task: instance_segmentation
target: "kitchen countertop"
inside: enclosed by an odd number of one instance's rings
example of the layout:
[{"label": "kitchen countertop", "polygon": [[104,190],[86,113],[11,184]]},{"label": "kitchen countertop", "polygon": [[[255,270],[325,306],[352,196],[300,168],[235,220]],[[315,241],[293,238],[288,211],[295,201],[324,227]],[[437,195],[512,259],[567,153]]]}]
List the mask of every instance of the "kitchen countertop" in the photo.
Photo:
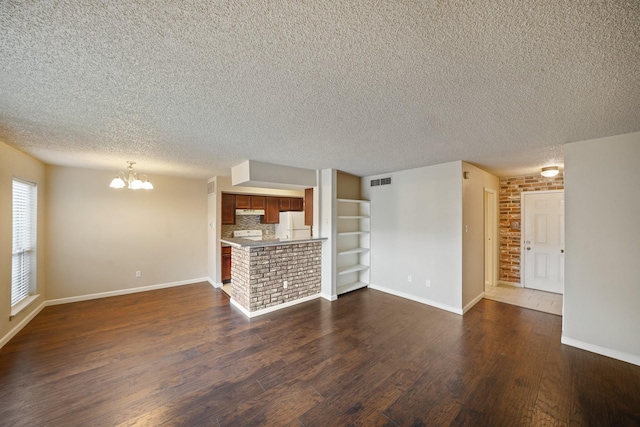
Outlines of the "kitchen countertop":
[{"label": "kitchen countertop", "polygon": [[220,239],[221,243],[229,245],[233,247],[259,247],[274,246],[322,241],[326,240],[328,239],[323,237],[319,238],[312,238],[290,239],[276,239],[254,240],[239,238],[228,238]]}]

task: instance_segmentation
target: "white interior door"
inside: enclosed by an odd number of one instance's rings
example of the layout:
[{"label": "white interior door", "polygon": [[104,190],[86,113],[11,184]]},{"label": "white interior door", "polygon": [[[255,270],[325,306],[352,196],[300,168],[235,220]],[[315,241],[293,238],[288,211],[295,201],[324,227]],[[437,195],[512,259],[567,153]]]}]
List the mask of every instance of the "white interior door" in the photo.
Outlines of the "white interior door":
[{"label": "white interior door", "polygon": [[524,228],[522,236],[523,244],[524,287],[562,294],[564,287],[564,191],[552,191],[548,192],[522,192],[522,211]]}]

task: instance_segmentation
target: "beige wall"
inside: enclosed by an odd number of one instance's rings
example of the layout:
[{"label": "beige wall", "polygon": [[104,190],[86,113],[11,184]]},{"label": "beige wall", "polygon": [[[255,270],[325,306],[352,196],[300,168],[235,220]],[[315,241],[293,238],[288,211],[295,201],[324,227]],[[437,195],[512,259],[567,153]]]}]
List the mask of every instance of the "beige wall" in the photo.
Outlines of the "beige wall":
[{"label": "beige wall", "polygon": [[[47,300],[66,298],[202,279],[207,277],[207,192],[206,181],[153,175],[149,177],[156,189],[149,191],[118,190],[107,187],[116,172],[55,166],[47,166],[47,193],[46,248]],[[141,271],[141,278],[136,278],[135,271]]]},{"label": "beige wall", "polygon": [[[485,278],[484,273],[485,264],[484,235],[484,188],[490,189],[498,193],[499,187],[499,179],[469,163],[462,162],[462,173],[469,172],[468,179],[462,179],[463,190],[462,243],[462,309],[468,309],[470,304],[475,303],[483,295]],[[497,259],[494,267],[497,268]]]},{"label": "beige wall", "polygon": [[[45,285],[45,208],[46,204],[45,197],[45,165],[37,160],[0,142],[0,347],[4,337],[18,325],[30,316],[43,303],[46,290]],[[11,306],[10,298],[11,292],[12,211],[12,180],[14,176],[37,183],[38,193],[37,252],[36,291],[40,296],[14,318],[10,320]]]},{"label": "beige wall", "polygon": [[353,199],[357,200],[361,199],[361,178],[357,176],[340,171],[337,171],[337,198],[344,199]]}]

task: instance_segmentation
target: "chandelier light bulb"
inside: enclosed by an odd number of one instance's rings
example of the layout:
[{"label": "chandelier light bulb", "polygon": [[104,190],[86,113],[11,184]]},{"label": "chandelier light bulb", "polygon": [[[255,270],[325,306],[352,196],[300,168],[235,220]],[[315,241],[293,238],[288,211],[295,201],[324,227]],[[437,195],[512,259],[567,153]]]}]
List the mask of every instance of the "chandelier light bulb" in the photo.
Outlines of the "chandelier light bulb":
[{"label": "chandelier light bulb", "polygon": [[127,188],[135,190],[141,189],[150,190],[154,188],[152,184],[149,181],[146,175],[138,175],[133,169],[133,165],[137,162],[127,161],[128,166],[127,169],[127,173],[120,171],[117,173],[115,178],[110,183],[109,187],[118,189],[127,187]]}]

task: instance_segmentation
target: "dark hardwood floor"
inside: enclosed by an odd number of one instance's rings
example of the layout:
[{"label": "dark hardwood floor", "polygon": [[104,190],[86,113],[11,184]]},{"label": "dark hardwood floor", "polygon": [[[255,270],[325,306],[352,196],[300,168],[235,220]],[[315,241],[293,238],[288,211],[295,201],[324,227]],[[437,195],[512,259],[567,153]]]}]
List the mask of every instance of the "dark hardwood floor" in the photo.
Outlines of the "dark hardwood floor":
[{"label": "dark hardwood floor", "polygon": [[312,426],[345,425],[392,426],[640,426],[640,367],[560,344],[561,317],[483,299],[463,317],[366,288],[343,296],[333,303],[319,299],[250,320],[230,306],[228,296],[204,283],[46,308],[0,351],[0,426],[154,426],[163,425],[214,426],[269,425]]}]

